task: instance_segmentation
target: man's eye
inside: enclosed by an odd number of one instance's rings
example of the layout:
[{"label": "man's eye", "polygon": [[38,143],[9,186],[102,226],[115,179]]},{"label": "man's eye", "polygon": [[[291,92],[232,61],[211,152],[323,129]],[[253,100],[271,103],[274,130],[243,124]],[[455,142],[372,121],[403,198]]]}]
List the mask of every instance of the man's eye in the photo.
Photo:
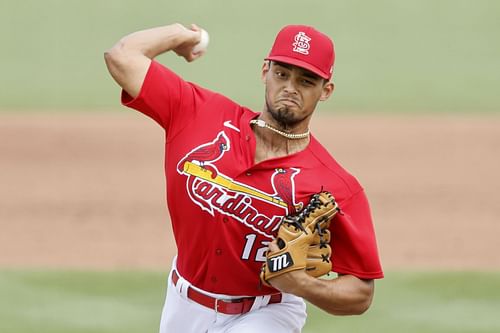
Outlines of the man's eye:
[{"label": "man's eye", "polygon": [[285,73],[280,71],[276,71],[276,75],[281,78],[286,77],[286,74]]}]

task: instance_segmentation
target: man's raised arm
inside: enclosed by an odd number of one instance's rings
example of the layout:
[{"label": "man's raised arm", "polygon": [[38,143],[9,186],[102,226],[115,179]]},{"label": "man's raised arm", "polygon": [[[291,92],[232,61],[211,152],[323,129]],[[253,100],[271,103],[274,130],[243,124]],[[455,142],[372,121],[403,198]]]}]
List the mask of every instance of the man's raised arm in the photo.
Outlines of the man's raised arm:
[{"label": "man's raised arm", "polygon": [[104,56],[106,64],[111,75],[114,79],[131,97],[135,98],[139,93],[152,59],[161,54],[170,51],[174,51],[178,55],[183,57],[189,62],[193,61],[203,55],[203,52],[197,53],[193,53],[193,47],[201,40],[201,29],[194,24],[189,29],[180,24],[173,24],[165,26],[135,32],[122,38],[112,48],[105,52]]}]

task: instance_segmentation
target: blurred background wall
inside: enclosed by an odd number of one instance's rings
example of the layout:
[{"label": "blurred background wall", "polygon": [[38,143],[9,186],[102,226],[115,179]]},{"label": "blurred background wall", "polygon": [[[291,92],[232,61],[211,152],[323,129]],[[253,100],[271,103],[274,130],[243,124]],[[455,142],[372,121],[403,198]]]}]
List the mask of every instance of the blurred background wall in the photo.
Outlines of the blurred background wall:
[{"label": "blurred background wall", "polygon": [[261,108],[262,86],[258,77],[263,57],[267,54],[277,31],[285,24],[298,23],[314,25],[333,37],[337,48],[335,79],[337,90],[335,98],[325,104],[325,109],[356,111],[436,112],[441,111],[498,111],[500,104],[498,96],[500,47],[497,41],[500,5],[496,0],[478,0],[398,1],[394,0],[312,1],[281,0],[269,1],[179,1],[77,0],[16,1],[4,0],[0,5],[0,40],[3,52],[0,67],[0,107],[4,109],[103,108],[116,107],[116,87],[106,72],[102,53],[124,35],[137,30],[175,22],[186,24],[197,23],[211,32],[210,56],[190,65],[173,55],[160,56],[188,79],[222,92],[254,108]]}]

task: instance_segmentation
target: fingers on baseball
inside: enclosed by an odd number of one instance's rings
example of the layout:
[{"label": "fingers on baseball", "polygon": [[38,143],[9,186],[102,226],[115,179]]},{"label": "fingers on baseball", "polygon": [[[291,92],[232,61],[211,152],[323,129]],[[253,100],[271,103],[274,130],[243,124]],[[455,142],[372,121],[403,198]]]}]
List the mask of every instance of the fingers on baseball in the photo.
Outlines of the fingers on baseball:
[{"label": "fingers on baseball", "polygon": [[197,25],[193,23],[190,25],[190,29],[194,31],[201,31],[201,28]]},{"label": "fingers on baseball", "polygon": [[205,54],[207,50],[205,49],[197,52],[193,52],[191,53],[193,60],[197,59],[204,55]]},{"label": "fingers on baseball", "polygon": [[191,51],[187,57],[185,57],[186,61],[188,62],[192,62],[203,56],[206,52],[206,49],[196,52]]}]

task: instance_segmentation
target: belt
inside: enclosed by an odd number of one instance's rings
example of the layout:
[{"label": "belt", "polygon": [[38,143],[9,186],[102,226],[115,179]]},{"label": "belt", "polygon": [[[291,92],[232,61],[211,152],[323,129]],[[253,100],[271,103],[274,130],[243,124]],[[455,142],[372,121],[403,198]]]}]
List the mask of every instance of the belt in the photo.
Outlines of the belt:
[{"label": "belt", "polygon": [[[236,314],[243,314],[249,312],[253,305],[256,297],[248,297],[233,299],[218,299],[202,293],[192,288],[188,288],[187,297],[193,301],[208,308],[214,309],[217,312],[233,315]],[[282,293],[270,295],[269,303],[267,304],[280,303],[282,298]],[[172,279],[174,286],[178,283],[179,277],[175,269],[173,270]]]}]

